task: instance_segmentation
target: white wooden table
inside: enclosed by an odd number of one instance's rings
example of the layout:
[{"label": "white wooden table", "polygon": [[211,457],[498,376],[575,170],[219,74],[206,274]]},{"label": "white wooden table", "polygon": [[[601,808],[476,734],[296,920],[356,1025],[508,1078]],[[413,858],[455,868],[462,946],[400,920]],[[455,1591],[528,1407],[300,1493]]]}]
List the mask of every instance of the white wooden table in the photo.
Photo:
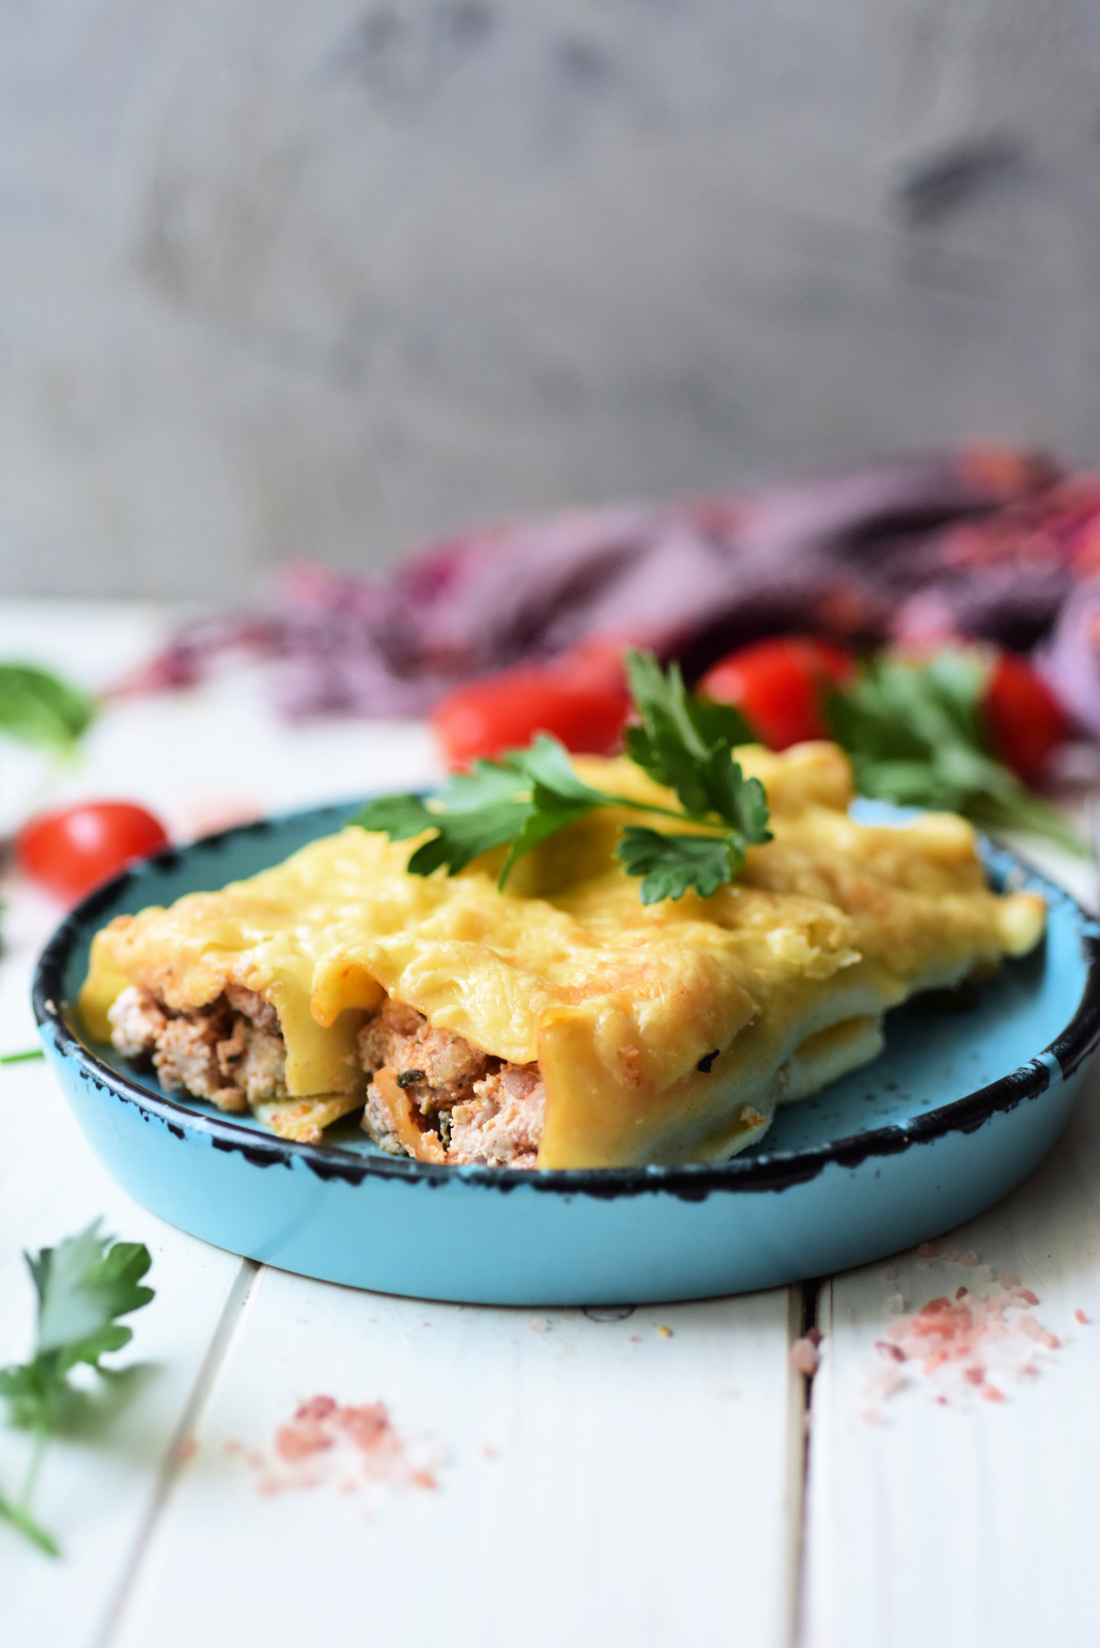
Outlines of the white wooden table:
[{"label": "white wooden table", "polygon": [[[1003,1403],[953,1396],[911,1362],[907,1387],[883,1396],[879,1342],[903,1313],[985,1272],[912,1253],[812,1285],[739,1298],[622,1312],[534,1311],[430,1304],[341,1289],[254,1265],[173,1230],[118,1191],[83,1140],[53,1078],[41,1063],[0,1068],[0,1363],[26,1355],[33,1308],[20,1250],[49,1244],[102,1214],[113,1233],[149,1244],[157,1300],[133,1319],[132,1374],[47,1455],[36,1508],[65,1551],[52,1563],[0,1524],[0,1639],[7,1648],[298,1648],[324,1641],[432,1648],[578,1648],[804,1644],[808,1648],[1005,1648],[1038,1642],[1093,1648],[1100,1634],[1092,1587],[1100,1519],[1100,1094],[1087,1092],[1065,1139],[1020,1192],[938,1245],[1018,1275],[1039,1299],[1033,1315],[1060,1347],[1033,1345],[1032,1372],[1002,1370]],[[285,730],[269,714],[261,680],[235,679],[195,694],[116,708],[93,730],[81,765],[37,790],[37,796],[117,795],[147,802],[184,836],[230,812],[310,803],[431,777],[434,757],[422,727],[350,725]],[[43,659],[96,686],[143,653],[161,624],[152,608],[0,605],[0,656]],[[364,1482],[357,1460],[332,1451],[292,1467],[273,1451],[276,1434],[303,1401],[321,1393],[347,1405],[383,1401],[428,1486],[399,1473]],[[0,1053],[33,1045],[27,987],[35,955],[58,912],[8,872],[0,985]],[[812,1388],[790,1365],[791,1343],[815,1320],[825,1338]],[[25,1437],[0,1427],[0,1482],[14,1487],[25,1456]],[[22,806],[35,776],[0,749],[0,791]]]}]

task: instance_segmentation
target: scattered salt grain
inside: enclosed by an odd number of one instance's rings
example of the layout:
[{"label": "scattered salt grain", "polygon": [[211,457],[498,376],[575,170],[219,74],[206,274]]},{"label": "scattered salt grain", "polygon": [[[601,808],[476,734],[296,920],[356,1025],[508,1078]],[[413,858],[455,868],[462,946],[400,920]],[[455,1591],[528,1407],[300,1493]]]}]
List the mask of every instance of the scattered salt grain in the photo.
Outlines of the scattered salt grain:
[{"label": "scattered salt grain", "polygon": [[433,1489],[438,1486],[435,1471],[439,1458],[414,1457],[414,1451],[394,1427],[385,1402],[341,1406],[330,1396],[320,1394],[302,1402],[290,1420],[276,1429],[272,1446],[273,1458],[252,1451],[245,1457],[249,1466],[262,1472],[256,1490],[267,1495],[328,1485],[346,1493],[348,1481],[367,1483],[385,1484],[391,1487]]},{"label": "scattered salt grain", "polygon": [[1089,1325],[1089,1319],[1083,1309],[1077,1308],[1074,1313],[1075,1320],[1082,1325]]},{"label": "scattered salt grain", "polygon": [[547,1319],[541,1318],[532,1318],[529,1323],[529,1327],[531,1331],[537,1334],[545,1334],[550,1330],[551,1324]]},{"label": "scattered salt grain", "polygon": [[801,1337],[792,1343],[789,1354],[791,1365],[798,1372],[806,1377],[812,1377],[819,1365],[819,1356],[817,1345],[808,1337]]},{"label": "scattered salt grain", "polygon": [[886,1267],[878,1273],[879,1280],[885,1282],[893,1281],[897,1279],[898,1273],[894,1267]]},{"label": "scattered salt grain", "polygon": [[939,1251],[933,1243],[929,1242],[922,1242],[917,1250],[917,1257],[923,1259],[937,1259]]},{"label": "scattered salt grain", "polygon": [[954,1250],[945,1252],[942,1256],[944,1262],[969,1268],[979,1266],[980,1260],[974,1249],[960,1251]]},{"label": "scattered salt grain", "polygon": [[658,1335],[664,1339],[671,1339],[673,1332],[667,1325],[662,1323],[657,1326]]},{"label": "scattered salt grain", "polygon": [[952,1296],[934,1297],[910,1315],[901,1315],[902,1297],[895,1293],[885,1300],[885,1308],[897,1317],[875,1345],[876,1355],[867,1365],[864,1398],[874,1410],[907,1384],[922,1384],[938,1404],[958,1406],[976,1398],[996,1404],[1008,1400],[1000,1385],[1005,1378],[1033,1377],[1038,1371],[1034,1350],[1057,1351],[1063,1342],[1040,1322],[1028,1307],[1039,1304],[1038,1298],[1010,1272],[1001,1272],[997,1283],[989,1266],[979,1265],[973,1249],[944,1252],[941,1261],[969,1269],[968,1284],[952,1289]]}]

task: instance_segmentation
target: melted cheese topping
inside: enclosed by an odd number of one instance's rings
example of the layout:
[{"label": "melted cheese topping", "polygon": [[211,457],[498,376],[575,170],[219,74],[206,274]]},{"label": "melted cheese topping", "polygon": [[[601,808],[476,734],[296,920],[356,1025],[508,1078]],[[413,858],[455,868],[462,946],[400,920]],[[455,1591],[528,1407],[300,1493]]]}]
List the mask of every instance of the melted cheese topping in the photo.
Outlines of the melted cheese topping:
[{"label": "melted cheese topping", "polygon": [[[852,784],[846,759],[832,744],[810,744],[776,756],[755,748],[740,752],[743,766],[766,783],[775,841],[752,850],[737,882],[705,900],[694,895],[648,907],[612,854],[619,826],[645,817],[609,808],[575,824],[521,861],[504,893],[495,886],[503,848],[451,878],[409,876],[404,867],[415,845],[351,828],[304,848],[280,866],[216,892],[189,895],[171,907],[118,918],[96,937],[80,1007],[92,1034],[107,1039],[107,1010],[124,986],[137,983],[180,1012],[209,1004],[231,982],[259,992],[277,1008],[287,1045],[287,1087],[292,1098],[355,1092],[363,1081],[355,1056],[355,1035],[386,993],[495,1056],[520,1064],[539,1061],[548,1099],[539,1166],[574,1167],[719,1158],[761,1136],[785,1088],[801,1097],[814,1048],[797,1064],[802,1044],[845,1021],[861,1021],[864,1059],[879,1046],[871,1026],[914,989],[955,983],[980,965],[1032,948],[1043,930],[1044,906],[1036,894],[993,895],[987,888],[970,826],[948,815],[925,815],[903,828],[867,827],[847,817]],[[576,758],[579,773],[606,791],[668,804],[670,797],[629,762]],[[817,1043],[816,1065],[832,1073],[838,1057]]]}]

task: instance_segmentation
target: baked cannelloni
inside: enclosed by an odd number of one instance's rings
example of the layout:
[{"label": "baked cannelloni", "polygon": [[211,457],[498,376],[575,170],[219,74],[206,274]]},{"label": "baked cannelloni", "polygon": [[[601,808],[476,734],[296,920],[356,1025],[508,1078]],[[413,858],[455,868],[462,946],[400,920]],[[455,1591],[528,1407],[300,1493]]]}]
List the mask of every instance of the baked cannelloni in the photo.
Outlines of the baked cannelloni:
[{"label": "baked cannelloni", "polygon": [[[504,891],[497,884],[504,848],[485,853],[454,875],[408,873],[410,844],[352,826],[249,880],[115,920],[97,936],[79,1006],[90,1031],[135,1060],[151,1060],[165,1089],[182,1089],[231,1111],[249,1107],[281,1135],[315,1143],[332,1120],[361,1108],[364,1127],[384,1148],[440,1164],[571,1168],[720,1159],[762,1137],[779,1102],[802,1098],[881,1051],[884,1013],[917,990],[953,985],[1039,942],[1046,912],[1037,894],[990,892],[969,825],[950,815],[924,815],[901,827],[866,826],[850,818],[851,770],[836,746],[817,742],[775,755],[754,746],[737,751],[743,770],[765,784],[773,839],[749,848],[741,873],[707,898],[696,892],[646,905],[613,849],[622,823],[647,815],[609,806],[567,826],[519,861]],[[577,775],[612,795],[667,808],[672,797],[628,759],[576,759]]]}]

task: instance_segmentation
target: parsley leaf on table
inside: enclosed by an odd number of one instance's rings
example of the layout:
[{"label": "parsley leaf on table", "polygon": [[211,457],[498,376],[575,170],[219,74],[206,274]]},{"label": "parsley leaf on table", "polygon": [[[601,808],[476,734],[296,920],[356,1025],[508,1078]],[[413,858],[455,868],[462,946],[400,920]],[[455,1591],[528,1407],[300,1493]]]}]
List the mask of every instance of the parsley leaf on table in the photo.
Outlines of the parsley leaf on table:
[{"label": "parsley leaf on table", "polygon": [[1076,854],[1088,851],[1058,811],[1023,786],[987,749],[979,709],[985,674],[981,660],[965,653],[944,652],[924,663],[886,657],[868,660],[854,686],[833,693],[827,709],[835,736],[850,757],[860,794],[901,804],[958,812],[985,829],[1017,829],[1047,836]]},{"label": "parsley leaf on table", "polygon": [[[639,724],[627,729],[626,754],[647,774],[674,792],[682,811],[595,789],[578,777],[562,744],[544,733],[528,749],[505,752],[497,761],[476,761],[469,775],[457,775],[429,802],[408,794],[374,800],[351,822],[365,829],[383,831],[396,842],[430,830],[435,833],[412,853],[406,869],[422,876],[444,867],[452,875],[490,848],[509,844],[498,882],[503,889],[517,860],[539,844],[597,809],[620,808],[674,820],[680,828],[672,833],[641,826],[625,826],[615,852],[629,874],[643,878],[640,891],[643,904],[682,897],[692,887],[705,898],[732,879],[743,864],[748,846],[770,840],[766,794],[758,779],[745,777],[732,752],[753,737],[736,709],[702,701],[686,690],[677,664],[665,672],[652,656],[631,652],[626,661]],[[713,832],[703,836],[683,832],[685,823]]]},{"label": "parsley leaf on table", "polygon": [[26,1258],[39,1300],[34,1356],[28,1362],[0,1369],[0,1396],[6,1400],[14,1422],[34,1432],[35,1448],[18,1502],[0,1493],[0,1519],[8,1521],[49,1554],[59,1554],[55,1541],[32,1518],[30,1506],[44,1445],[55,1422],[59,1400],[67,1387],[68,1373],[80,1363],[102,1372],[100,1357],[124,1347],[132,1337],[132,1329],[116,1320],[148,1304],[155,1292],[140,1282],[152,1263],[144,1244],[117,1242],[100,1234],[98,1220],[81,1233]]},{"label": "parsley leaf on table", "polygon": [[0,732],[29,745],[45,747],[64,753],[70,750],[94,718],[95,707],[91,698],[78,688],[49,672],[30,665],[0,662]]}]

